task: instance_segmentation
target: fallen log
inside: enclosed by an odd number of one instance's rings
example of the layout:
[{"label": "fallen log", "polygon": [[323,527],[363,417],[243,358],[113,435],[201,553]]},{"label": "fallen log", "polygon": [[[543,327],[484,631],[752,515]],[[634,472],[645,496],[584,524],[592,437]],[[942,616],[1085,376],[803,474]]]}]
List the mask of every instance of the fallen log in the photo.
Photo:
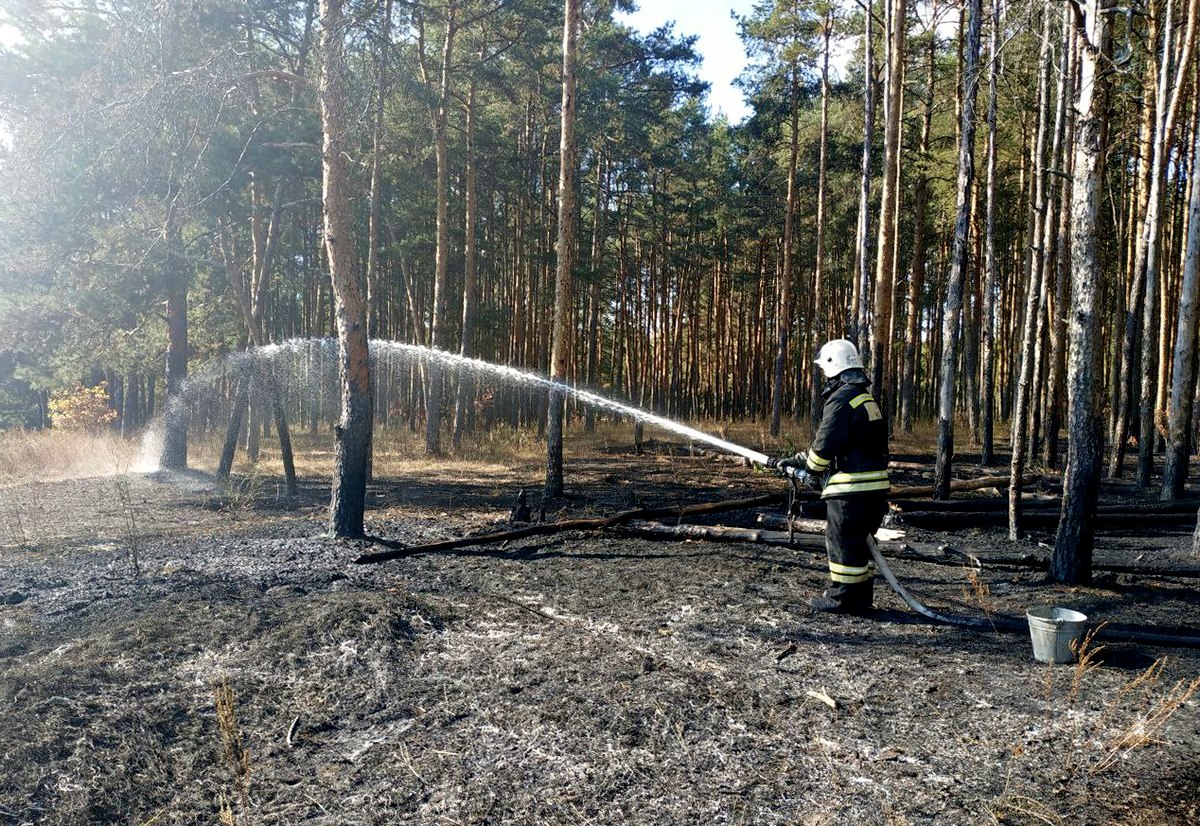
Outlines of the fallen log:
[{"label": "fallen log", "polygon": [[[1004,489],[1009,486],[1010,476],[1001,476],[981,477],[976,479],[966,480],[952,480],[950,485],[951,491],[958,491],[977,490],[982,488],[993,487]],[[933,485],[921,486],[893,487],[889,494],[889,499],[896,499],[915,498],[934,495],[935,489]],[[1043,477],[1039,474],[1030,474],[1022,477],[1022,486],[1032,484]]]},{"label": "fallen log", "polygon": [[[980,511],[985,512],[1008,512],[1008,498],[982,497],[980,498],[940,500],[900,500],[894,503],[894,509],[903,512],[915,511],[958,512]],[[1022,511],[1061,509],[1061,498],[1057,496],[1048,497],[1041,494],[1027,494],[1022,494]]]},{"label": "fallen log", "polygon": [[[355,563],[368,564],[420,554],[502,543],[518,539],[573,530],[586,531],[620,528],[622,533],[653,539],[699,540],[737,542],[805,548],[817,551],[824,549],[824,520],[800,520],[794,543],[789,543],[788,531],[688,524],[669,525],[652,520],[664,517],[681,517],[732,511],[780,503],[783,496],[767,495],[751,498],[677,507],[635,509],[605,517],[564,520],[407,547],[379,538],[371,538],[374,543],[387,546],[391,550],[360,556]],[[974,555],[944,544],[908,542],[890,538],[877,543],[885,555],[892,558],[953,567],[994,567],[1048,570],[1050,559],[1029,554],[1017,556]],[[1093,571],[1120,574],[1200,579],[1200,567],[1145,564],[1125,564],[1093,562]],[[967,514],[977,525],[981,514]]]},{"label": "fallen log", "polygon": [[810,533],[797,533],[790,544],[788,532],[761,529],[700,525],[687,523],[672,525],[649,521],[634,521],[616,527],[622,534],[636,537],[656,539],[699,540],[722,542],[737,542],[773,545],[789,545],[793,547],[824,550],[824,536]]},{"label": "fallen log", "polygon": [[[950,513],[971,512],[1008,512],[1008,499],[979,498],[971,499],[916,501],[907,500],[898,502],[895,507],[903,514],[917,511]],[[1098,505],[1094,513],[1109,514],[1137,513],[1142,514],[1187,514],[1194,517],[1200,505],[1200,498],[1169,502],[1162,502],[1158,500],[1140,500]],[[1057,511],[1061,509],[1061,498],[1024,494],[1022,504],[1022,512],[1027,513],[1039,511]]]},{"label": "fallen log", "polygon": [[[669,525],[658,522],[638,520],[617,527],[622,533],[657,539],[695,539],[713,541],[745,542],[754,544],[789,545],[795,547],[825,549],[824,530],[825,522],[821,520],[803,520],[806,530],[797,529],[794,542],[789,543],[789,532],[785,530],[750,528],[716,525],[712,526],[684,523]],[[882,545],[899,553],[903,550],[903,532],[880,528],[880,540]]]},{"label": "fallen log", "polygon": [[677,518],[755,508],[785,502],[786,494],[782,492],[748,498],[670,507],[630,509],[605,517],[571,519],[531,525],[521,528],[491,532],[415,546],[404,546],[393,541],[370,536],[373,543],[390,548],[390,550],[362,555],[355,560],[355,564],[372,564],[423,553],[458,549],[473,546],[499,543],[534,536],[573,530],[601,530],[639,519]]},{"label": "fallen log", "polygon": [[[913,510],[900,512],[896,517],[900,524],[931,530],[948,531],[980,527],[1001,527],[1008,524],[1008,514],[998,511],[953,511]],[[1155,512],[1115,512],[1097,511],[1092,518],[1096,528],[1116,529],[1127,528],[1194,526],[1197,518],[1195,511],[1189,513]],[[1058,510],[1024,510],[1022,516],[1022,521],[1026,528],[1053,529],[1057,527],[1060,515]]]},{"label": "fallen log", "polygon": [[[945,544],[912,542],[884,537],[877,545],[887,558],[953,567],[985,568],[990,567],[1021,568],[1043,571],[1049,569],[1049,558],[1035,555],[1005,556],[969,553]],[[669,525],[650,521],[635,521],[619,526],[620,533],[652,539],[700,540],[788,546],[788,532],[776,530],[688,524]],[[1200,578],[1200,567],[1147,564],[1126,564],[1094,562],[1092,569],[1097,572],[1165,577]],[[791,547],[824,550],[823,538],[809,534],[798,534]]]}]

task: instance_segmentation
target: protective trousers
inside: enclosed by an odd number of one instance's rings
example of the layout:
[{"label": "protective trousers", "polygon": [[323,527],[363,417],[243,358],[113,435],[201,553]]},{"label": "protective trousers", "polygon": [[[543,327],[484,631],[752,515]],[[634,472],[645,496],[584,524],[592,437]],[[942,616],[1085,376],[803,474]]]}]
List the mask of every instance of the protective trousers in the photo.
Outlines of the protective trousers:
[{"label": "protective trousers", "polygon": [[850,610],[866,610],[872,606],[874,570],[867,539],[877,531],[887,510],[887,492],[881,492],[829,498],[825,500],[827,507],[826,544],[832,585],[826,592],[826,596],[838,602],[844,608]]}]

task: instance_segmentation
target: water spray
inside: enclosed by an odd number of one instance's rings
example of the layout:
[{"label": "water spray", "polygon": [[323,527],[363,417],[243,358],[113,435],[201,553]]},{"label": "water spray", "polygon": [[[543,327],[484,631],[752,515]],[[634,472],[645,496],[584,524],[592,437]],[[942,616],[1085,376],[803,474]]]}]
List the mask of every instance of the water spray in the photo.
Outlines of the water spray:
[{"label": "water spray", "polygon": [[575,399],[591,406],[626,416],[687,438],[693,441],[705,443],[723,451],[741,456],[756,465],[768,467],[771,458],[766,454],[711,435],[697,429],[612,399],[594,392],[574,387],[528,371],[419,345],[376,340],[371,343],[374,352],[392,352],[431,359],[453,369],[466,369],[481,373],[487,373],[524,384],[558,390]]}]

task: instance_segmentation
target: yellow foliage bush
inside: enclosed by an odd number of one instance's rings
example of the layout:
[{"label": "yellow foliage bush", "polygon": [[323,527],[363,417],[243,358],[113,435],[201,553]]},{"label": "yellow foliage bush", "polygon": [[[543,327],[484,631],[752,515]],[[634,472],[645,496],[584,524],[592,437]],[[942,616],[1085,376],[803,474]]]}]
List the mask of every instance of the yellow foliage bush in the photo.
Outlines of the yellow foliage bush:
[{"label": "yellow foliage bush", "polygon": [[78,431],[97,431],[116,421],[117,413],[108,402],[107,382],[102,382],[93,387],[86,387],[81,384],[53,393],[49,400],[49,411],[51,422],[54,428]]}]

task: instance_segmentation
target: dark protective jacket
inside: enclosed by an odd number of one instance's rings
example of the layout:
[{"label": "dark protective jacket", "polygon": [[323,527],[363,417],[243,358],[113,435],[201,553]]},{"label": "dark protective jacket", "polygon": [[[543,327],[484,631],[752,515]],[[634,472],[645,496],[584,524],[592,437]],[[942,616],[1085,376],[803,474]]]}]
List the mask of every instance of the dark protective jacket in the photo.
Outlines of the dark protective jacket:
[{"label": "dark protective jacket", "polygon": [[814,474],[827,474],[821,498],[840,497],[872,492],[887,492],[890,488],[888,465],[888,427],[881,408],[868,390],[868,382],[862,371],[853,371],[844,380],[834,382],[827,390],[822,419],[806,459],[807,470]]}]

